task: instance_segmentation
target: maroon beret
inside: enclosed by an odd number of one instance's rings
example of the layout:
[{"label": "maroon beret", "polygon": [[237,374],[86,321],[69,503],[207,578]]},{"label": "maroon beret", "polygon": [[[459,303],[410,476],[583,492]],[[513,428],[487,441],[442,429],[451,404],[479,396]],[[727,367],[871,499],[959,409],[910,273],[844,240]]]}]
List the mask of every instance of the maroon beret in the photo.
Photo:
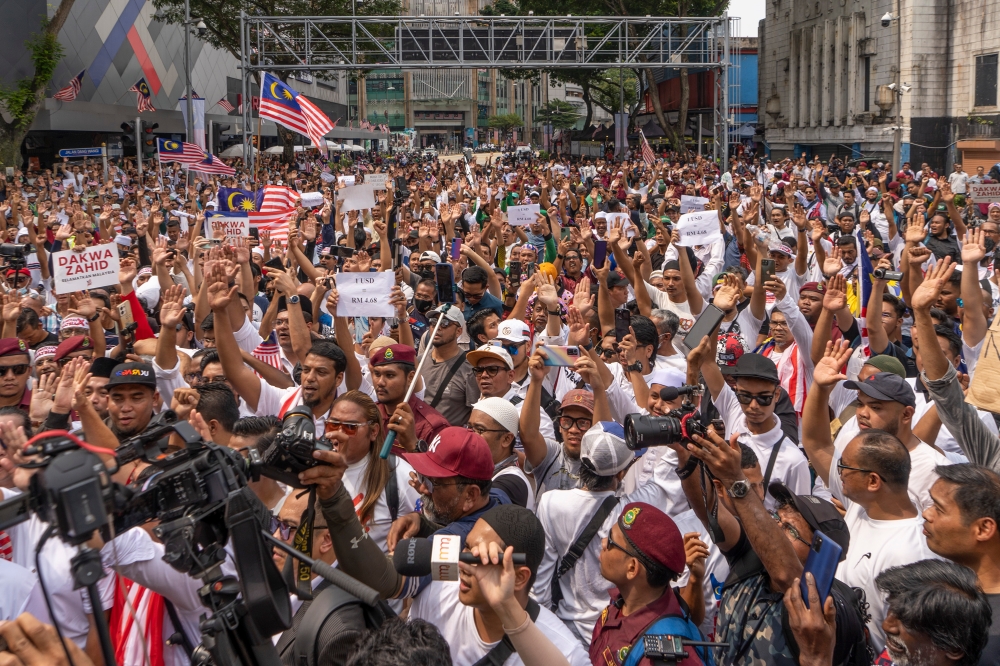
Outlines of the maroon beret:
[{"label": "maroon beret", "polygon": [[15,355],[28,355],[29,353],[28,348],[25,342],[18,338],[2,338],[0,341],[0,357]]},{"label": "maroon beret", "polygon": [[369,365],[374,367],[391,364],[405,363],[406,364],[415,365],[416,361],[416,354],[414,349],[410,346],[399,344],[393,344],[378,350],[374,356],[369,360]]},{"label": "maroon beret", "polygon": [[618,520],[618,525],[627,541],[640,556],[638,559],[649,569],[649,561],[674,573],[681,574],[686,566],[686,557],[682,534],[672,519],[660,510],[649,504],[641,502],[634,502],[625,506]]},{"label": "maroon beret", "polygon": [[826,284],[814,281],[803,284],[800,288],[800,294],[807,291],[814,292],[821,294],[825,294],[825,285]]},{"label": "maroon beret", "polygon": [[81,350],[93,350],[94,346],[90,337],[85,335],[78,335],[67,338],[58,345],[54,360],[57,362],[66,357],[71,353]]}]

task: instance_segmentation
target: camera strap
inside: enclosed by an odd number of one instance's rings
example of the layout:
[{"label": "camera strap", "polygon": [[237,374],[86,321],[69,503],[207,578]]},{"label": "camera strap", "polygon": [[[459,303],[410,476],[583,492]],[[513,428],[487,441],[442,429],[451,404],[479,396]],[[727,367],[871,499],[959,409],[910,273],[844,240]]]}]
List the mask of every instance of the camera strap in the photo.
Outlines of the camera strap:
[{"label": "camera strap", "polygon": [[[300,523],[293,540],[293,548],[308,557],[312,557],[316,495],[315,486],[311,486],[308,492],[308,501],[306,509],[301,516]],[[294,580],[287,581],[299,599],[303,601],[312,600],[312,575],[311,566],[302,560],[296,560]],[[290,573],[291,569],[285,567],[285,573]]]},{"label": "camera strap", "polygon": [[722,543],[725,539],[725,535],[718,521],[718,513],[719,497],[715,492],[713,504],[709,509],[708,504],[708,494],[707,485],[711,483],[711,474],[703,463],[699,463],[699,467],[701,471],[700,477],[703,497],[703,502],[706,507],[707,513],[707,522],[710,535],[714,543]]}]

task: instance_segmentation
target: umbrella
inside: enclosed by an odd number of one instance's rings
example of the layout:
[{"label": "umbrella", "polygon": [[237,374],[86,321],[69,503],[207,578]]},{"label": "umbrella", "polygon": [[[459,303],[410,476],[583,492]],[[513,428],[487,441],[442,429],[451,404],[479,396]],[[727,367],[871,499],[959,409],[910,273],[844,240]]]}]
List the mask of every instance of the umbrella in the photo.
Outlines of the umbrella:
[{"label": "umbrella", "polygon": [[358,145],[350,145],[344,147],[354,152],[364,152],[365,150],[362,146]]},{"label": "umbrella", "polygon": [[666,136],[663,130],[657,122],[651,119],[646,125],[641,128],[643,133],[647,139],[658,138]]},{"label": "umbrella", "polygon": [[[219,157],[229,158],[240,157],[244,157],[245,153],[245,144],[237,144],[227,148],[219,154]],[[260,153],[256,148],[252,148],[252,152],[255,154]]]}]

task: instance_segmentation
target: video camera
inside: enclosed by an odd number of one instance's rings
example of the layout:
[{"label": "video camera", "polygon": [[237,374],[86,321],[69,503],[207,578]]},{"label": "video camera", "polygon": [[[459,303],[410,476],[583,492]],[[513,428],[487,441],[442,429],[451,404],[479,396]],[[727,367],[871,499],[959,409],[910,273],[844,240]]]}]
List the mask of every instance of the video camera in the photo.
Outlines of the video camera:
[{"label": "video camera", "polygon": [[319,464],[313,456],[315,450],[332,451],[332,444],[324,437],[316,438],[314,417],[310,408],[303,406],[289,410],[282,418],[281,429],[261,456],[261,471],[264,475],[296,488],[303,488],[298,479],[298,474]]},{"label": "video camera", "polygon": [[[672,401],[681,395],[687,396],[680,408],[672,410],[665,416],[640,415],[634,414],[627,415],[624,422],[625,440],[629,449],[638,450],[653,446],[668,446],[673,444],[688,443],[693,435],[706,436],[707,426],[697,408],[690,400],[690,396],[700,394],[702,390],[700,386],[685,385],[679,388],[666,387],[660,391],[660,398],[665,401]],[[718,432],[724,432],[724,425],[720,419],[712,422]]]},{"label": "video camera", "polygon": [[27,264],[26,259],[26,255],[34,249],[31,244],[11,243],[0,243],[0,257],[6,257],[6,268],[13,270],[18,270],[26,268]]}]

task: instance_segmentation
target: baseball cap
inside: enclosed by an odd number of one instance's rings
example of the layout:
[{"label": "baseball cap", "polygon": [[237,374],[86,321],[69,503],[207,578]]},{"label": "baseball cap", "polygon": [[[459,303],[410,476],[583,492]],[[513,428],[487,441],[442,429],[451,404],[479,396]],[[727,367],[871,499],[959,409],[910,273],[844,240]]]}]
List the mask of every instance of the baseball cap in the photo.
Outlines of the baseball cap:
[{"label": "baseball cap", "polygon": [[579,407],[593,414],[594,410],[594,397],[591,392],[583,389],[573,389],[565,394],[560,405],[560,409],[565,409],[569,407]]},{"label": "baseball cap", "polygon": [[427,261],[429,260],[435,263],[441,263],[442,261],[441,256],[437,253],[433,251],[428,251],[423,252],[420,256],[420,261]]},{"label": "baseball cap", "polygon": [[628,279],[616,271],[610,271],[607,281],[608,290],[619,286],[627,286],[630,284]]},{"label": "baseball cap", "polygon": [[794,252],[788,245],[784,244],[779,244],[769,248],[769,251],[773,252],[777,252],[785,255],[789,257],[794,257]]},{"label": "baseball cap", "polygon": [[430,443],[426,452],[420,453],[401,453],[405,460],[420,474],[428,477],[441,478],[460,476],[475,480],[491,480],[494,470],[494,465],[489,447],[485,440],[479,435],[462,427],[452,426],[442,430]]},{"label": "baseball cap", "polygon": [[625,469],[634,457],[634,453],[626,446],[623,426],[613,421],[602,421],[594,424],[581,438],[580,462],[587,464],[600,476],[612,476]]},{"label": "baseball cap", "polygon": [[514,367],[514,363],[510,354],[503,347],[487,343],[472,351],[467,354],[467,359],[470,364],[475,367],[479,361],[488,358],[499,360],[506,364],[507,368],[512,370]]},{"label": "baseball cap", "polygon": [[882,354],[865,359],[864,365],[869,365],[875,367],[881,372],[885,372],[895,374],[901,377],[905,378],[906,374],[905,366],[899,360],[892,356]]},{"label": "baseball cap", "polygon": [[848,389],[860,391],[877,400],[897,402],[906,406],[915,407],[916,403],[913,389],[905,379],[896,374],[889,372],[879,372],[862,381],[846,381],[843,386]]},{"label": "baseball cap", "polygon": [[[450,305],[444,315],[447,320],[454,322],[462,326],[463,333],[465,329],[465,320],[460,309],[456,306]],[[427,316],[428,320],[436,322],[437,318],[441,315],[445,305],[441,305],[428,312]]]},{"label": "baseball cap", "polygon": [[90,372],[93,377],[97,377],[110,378],[115,367],[117,367],[118,363],[115,359],[102,356],[94,359],[91,365]]},{"label": "baseball cap", "polygon": [[674,573],[683,572],[686,560],[682,535],[673,520],[663,512],[650,504],[635,501],[625,506],[617,522],[627,542],[637,552],[638,558],[647,568],[665,568]]},{"label": "baseball cap", "polygon": [[142,363],[130,362],[117,365],[112,371],[109,382],[106,386],[110,388],[114,386],[134,384],[142,385],[156,388],[156,380],[153,368],[150,364]]},{"label": "baseball cap", "polygon": [[501,322],[498,328],[498,332],[496,338],[508,342],[521,343],[521,342],[531,341],[530,330],[527,324],[519,320],[513,319]]},{"label": "baseball cap", "polygon": [[376,367],[391,364],[401,363],[415,365],[416,361],[416,353],[414,349],[408,345],[396,344],[391,344],[380,349],[369,361],[369,366]]},{"label": "baseball cap", "polygon": [[491,397],[480,400],[472,406],[473,410],[480,411],[494,419],[498,424],[509,432],[517,435],[519,427],[519,412],[516,406],[510,403],[509,401],[499,397]]},{"label": "baseball cap", "polygon": [[842,547],[840,561],[845,560],[850,542],[850,534],[845,521],[832,503],[824,499],[811,495],[797,495],[793,493],[781,482],[774,482],[769,485],[768,492],[780,504],[786,504],[794,506],[814,531],[819,531]]},{"label": "baseball cap", "polygon": [[758,353],[745,353],[736,361],[735,365],[720,368],[723,374],[735,378],[756,378],[778,383],[779,379],[776,367],[772,360]]}]

